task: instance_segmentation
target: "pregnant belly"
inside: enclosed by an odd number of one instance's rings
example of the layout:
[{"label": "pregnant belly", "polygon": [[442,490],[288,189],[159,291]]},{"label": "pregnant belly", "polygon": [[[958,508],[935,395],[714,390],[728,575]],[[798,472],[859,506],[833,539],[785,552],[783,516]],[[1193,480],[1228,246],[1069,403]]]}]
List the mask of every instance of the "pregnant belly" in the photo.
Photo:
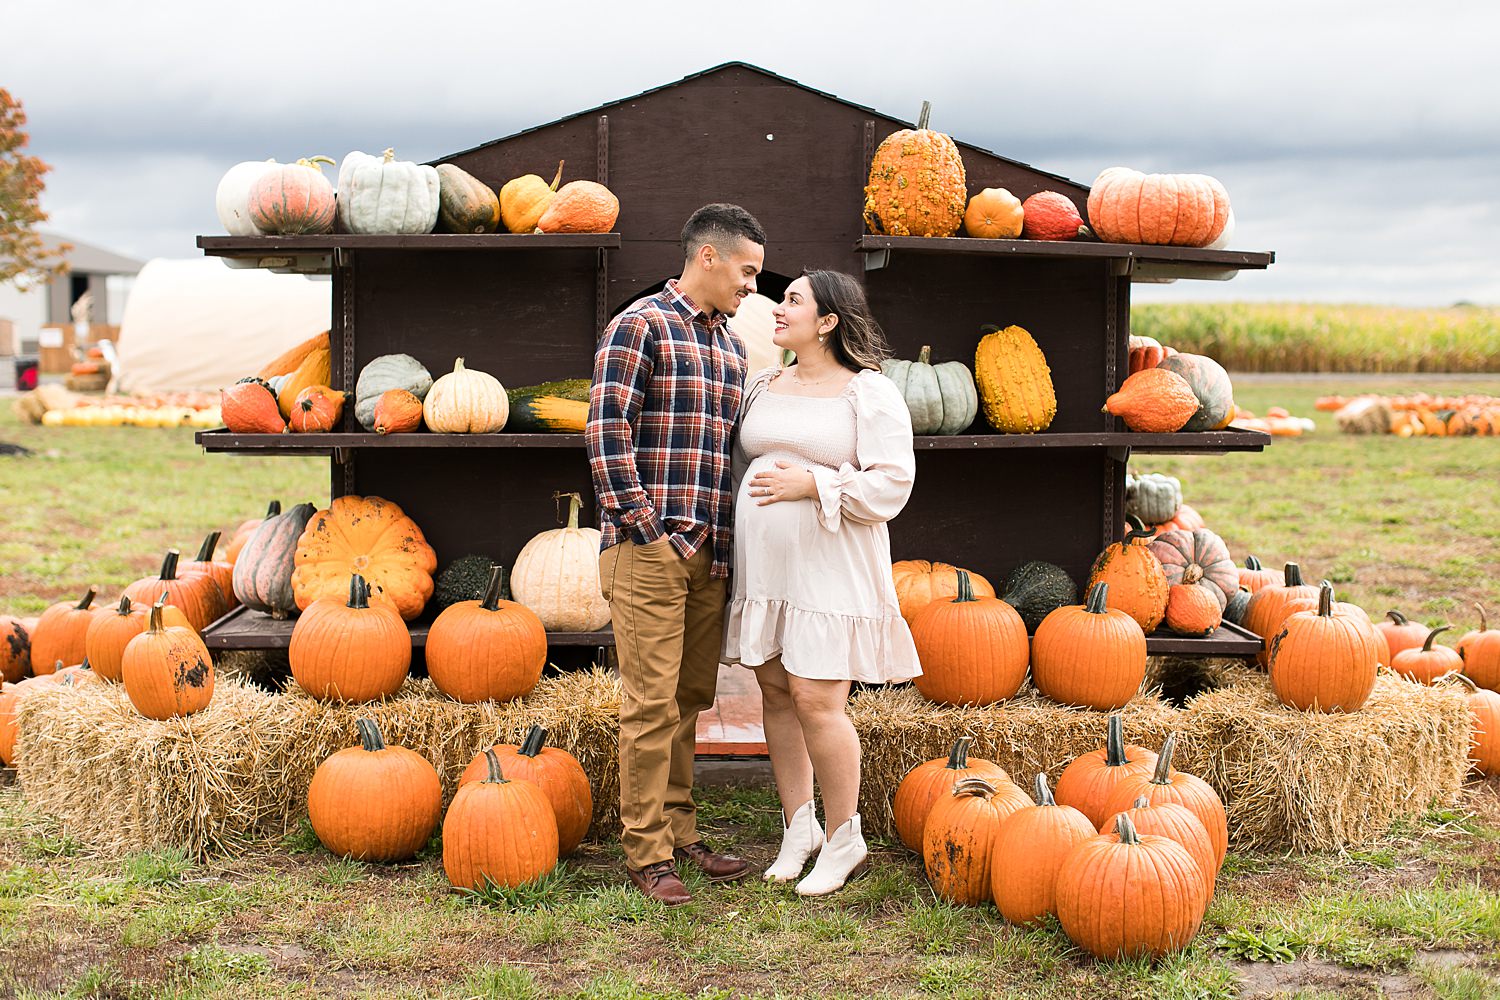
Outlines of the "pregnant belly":
[{"label": "pregnant belly", "polygon": [[805,528],[815,523],[815,509],[811,500],[781,501],[763,505],[758,504],[764,497],[752,495],[751,483],[755,475],[761,471],[774,469],[776,461],[789,459],[773,456],[765,456],[752,462],[741,485],[736,504],[736,520],[737,530],[747,543],[753,539],[758,546],[776,543],[796,545],[802,538]]}]

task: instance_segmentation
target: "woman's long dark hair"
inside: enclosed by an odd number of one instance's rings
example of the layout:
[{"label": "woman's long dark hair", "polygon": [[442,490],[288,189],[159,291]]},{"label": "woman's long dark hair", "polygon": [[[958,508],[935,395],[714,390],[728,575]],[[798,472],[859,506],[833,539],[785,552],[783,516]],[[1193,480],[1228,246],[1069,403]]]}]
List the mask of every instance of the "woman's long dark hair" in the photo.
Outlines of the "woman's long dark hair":
[{"label": "woman's long dark hair", "polygon": [[839,320],[829,335],[829,347],[835,360],[844,367],[856,372],[866,369],[880,371],[880,362],[891,356],[891,352],[880,327],[871,314],[863,287],[857,280],[841,272],[829,270],[810,270],[803,273],[809,281],[818,317],[833,315]]}]

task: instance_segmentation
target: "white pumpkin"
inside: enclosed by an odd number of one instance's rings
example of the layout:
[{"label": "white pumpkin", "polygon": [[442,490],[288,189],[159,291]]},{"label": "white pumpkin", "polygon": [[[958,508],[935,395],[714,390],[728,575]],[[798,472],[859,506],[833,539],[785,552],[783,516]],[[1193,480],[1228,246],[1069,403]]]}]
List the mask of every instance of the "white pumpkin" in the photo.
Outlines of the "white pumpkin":
[{"label": "white pumpkin", "polygon": [[222,177],[216,190],[215,205],[219,221],[230,236],[254,236],[262,234],[251,219],[248,206],[250,189],[269,169],[278,165],[274,159],[262,161],[247,161],[236,164]]},{"label": "white pumpkin", "polygon": [[515,600],[536,613],[548,631],[571,632],[589,632],[601,630],[610,622],[610,608],[602,596],[598,569],[601,534],[597,529],[579,527],[580,495],[565,494],[569,502],[568,524],[564,527],[541,532],[528,542],[517,557],[511,575],[511,587]]},{"label": "white pumpkin", "polygon": [[502,430],[509,416],[509,401],[504,387],[495,377],[484,372],[464,368],[463,358],[457,358],[453,371],[435,380],[423,400],[423,419],[428,429],[440,433],[490,433]]},{"label": "white pumpkin", "polygon": [[423,234],[432,232],[438,219],[440,180],[435,168],[409,161],[396,161],[392,149],[387,148],[381,158],[357,151],[349,152],[340,165],[337,196],[337,213],[345,231],[357,234]]}]

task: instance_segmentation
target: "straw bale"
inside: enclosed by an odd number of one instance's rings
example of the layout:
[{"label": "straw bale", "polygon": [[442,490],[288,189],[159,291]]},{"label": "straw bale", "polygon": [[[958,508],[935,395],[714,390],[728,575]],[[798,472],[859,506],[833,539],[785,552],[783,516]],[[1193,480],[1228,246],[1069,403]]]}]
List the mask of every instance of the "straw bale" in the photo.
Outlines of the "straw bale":
[{"label": "straw bale", "polygon": [[602,837],[618,830],[618,677],[598,669],[544,678],[529,698],[508,703],[461,704],[439,694],[429,680],[410,679],[392,699],[370,704],[319,703],[296,690],[281,695],[263,691],[238,678],[219,681],[210,707],[189,717],[162,721],[144,719],[134,711],[120,686],[103,684],[43,691],[22,702],[18,748],[20,783],[30,803],[60,820],[75,837],[99,849],[116,852],[177,845],[197,855],[230,852],[249,843],[275,839],[297,828],[305,811],[306,790],[316,766],[332,752],[357,743],[355,719],[374,717],[390,743],[415,749],[434,764],[443,779],[446,798],[453,794],[460,773],[476,753],[497,740],[516,743],[533,723],[547,727],[550,743],[576,755],[591,779],[595,804],[593,835]]},{"label": "straw bale", "polygon": [[1199,745],[1218,746],[1196,773],[1210,782],[1226,801],[1231,841],[1241,849],[1337,850],[1381,836],[1397,818],[1418,816],[1434,805],[1453,802],[1466,776],[1471,722],[1464,694],[1455,688],[1417,686],[1383,670],[1368,703],[1357,713],[1311,713],[1283,706],[1275,700],[1265,675],[1238,670],[1227,686],[1191,699],[1184,713]]},{"label": "straw bale", "polygon": [[[1053,782],[1073,757],[1103,746],[1109,713],[1061,706],[1028,689],[1011,701],[987,707],[951,707],[929,703],[911,686],[864,689],[851,701],[848,712],[862,742],[861,818],[865,829],[886,837],[896,837],[891,802],[902,777],[916,764],[947,755],[954,741],[963,734],[972,737],[970,756],[998,762],[1021,786],[1029,788],[1033,775],[1045,770]],[[1194,732],[1183,728],[1184,714],[1152,692],[1136,697],[1122,710],[1126,741],[1157,750],[1170,732],[1178,732],[1178,761],[1189,770],[1214,749],[1200,745]]]},{"label": "straw bale", "polygon": [[1189,698],[1202,692],[1219,689],[1229,683],[1231,678],[1246,670],[1247,660],[1240,658],[1170,655],[1156,655],[1148,657],[1146,674],[1143,686],[1145,690],[1159,689],[1166,700],[1179,705]]}]

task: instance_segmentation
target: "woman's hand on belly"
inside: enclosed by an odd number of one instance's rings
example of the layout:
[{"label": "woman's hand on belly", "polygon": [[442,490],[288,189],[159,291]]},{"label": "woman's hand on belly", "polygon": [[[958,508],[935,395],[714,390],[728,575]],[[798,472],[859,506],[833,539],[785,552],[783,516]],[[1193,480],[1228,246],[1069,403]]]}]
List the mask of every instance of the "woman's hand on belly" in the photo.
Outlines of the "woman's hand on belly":
[{"label": "woman's hand on belly", "polygon": [[784,461],[777,461],[774,468],[764,469],[753,476],[749,484],[749,495],[756,499],[756,505],[763,506],[782,501],[793,501],[817,497],[816,481],[810,470]]}]

